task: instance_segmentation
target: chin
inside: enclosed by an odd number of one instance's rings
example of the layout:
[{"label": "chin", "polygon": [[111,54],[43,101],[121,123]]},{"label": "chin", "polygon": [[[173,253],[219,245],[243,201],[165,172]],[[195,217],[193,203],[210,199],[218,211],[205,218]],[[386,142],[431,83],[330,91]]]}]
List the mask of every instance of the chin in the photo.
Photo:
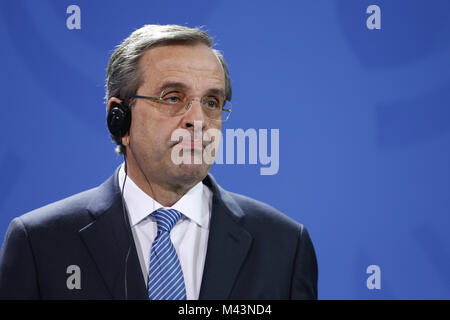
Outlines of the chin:
[{"label": "chin", "polygon": [[183,183],[183,182],[187,184],[196,183],[202,180],[207,176],[210,166],[205,166],[205,164],[181,164],[177,166],[177,176],[180,180],[179,182]]}]

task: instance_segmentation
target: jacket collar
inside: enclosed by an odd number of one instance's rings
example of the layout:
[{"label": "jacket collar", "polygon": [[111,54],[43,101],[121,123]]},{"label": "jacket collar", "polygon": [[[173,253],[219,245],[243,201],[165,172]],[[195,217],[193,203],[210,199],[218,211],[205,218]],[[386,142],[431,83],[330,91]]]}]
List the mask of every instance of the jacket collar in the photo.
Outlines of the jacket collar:
[{"label": "jacket collar", "polygon": [[92,258],[95,262],[113,299],[148,299],[146,288],[139,262],[136,249],[128,221],[128,216],[124,210],[121,193],[118,183],[118,168],[114,174],[105,182],[95,189],[87,209],[95,220],[80,230],[79,233],[90,253]]},{"label": "jacket collar", "polygon": [[219,186],[210,173],[203,181],[213,191],[212,209],[207,251],[199,299],[207,299],[222,300],[231,298],[232,290],[242,264],[247,256],[253,238],[243,225],[244,212],[235,200],[231,197],[230,193]]}]

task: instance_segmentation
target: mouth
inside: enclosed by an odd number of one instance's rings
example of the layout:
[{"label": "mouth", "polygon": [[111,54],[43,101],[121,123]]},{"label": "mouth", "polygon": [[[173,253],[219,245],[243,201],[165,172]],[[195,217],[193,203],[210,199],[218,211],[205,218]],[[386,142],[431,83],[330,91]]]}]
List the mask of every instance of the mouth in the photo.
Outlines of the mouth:
[{"label": "mouth", "polygon": [[203,151],[204,147],[209,143],[207,143],[197,140],[189,140],[185,141],[182,141],[178,143],[183,149],[187,149]]},{"label": "mouth", "polygon": [[206,141],[190,139],[183,139],[181,136],[179,140],[174,142],[172,146],[179,145],[183,149],[188,149],[202,151],[212,142],[210,141]]}]

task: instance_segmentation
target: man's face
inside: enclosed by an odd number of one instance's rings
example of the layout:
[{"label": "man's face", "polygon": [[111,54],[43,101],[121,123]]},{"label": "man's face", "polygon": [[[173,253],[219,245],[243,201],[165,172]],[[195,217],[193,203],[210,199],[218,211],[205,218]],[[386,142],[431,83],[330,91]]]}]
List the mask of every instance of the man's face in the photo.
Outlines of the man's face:
[{"label": "man's face", "polygon": [[[206,117],[198,100],[191,101],[190,109],[182,115],[171,116],[159,110],[160,104],[154,101],[142,99],[137,99],[132,109],[132,121],[129,135],[124,138],[124,144],[127,148],[127,156],[137,164],[138,168],[151,183],[156,183],[175,187],[190,186],[202,180],[207,174],[211,165],[202,160],[200,164],[175,164],[172,159],[172,152],[177,143],[171,139],[172,133],[178,129],[184,129],[194,141],[194,129],[196,129],[196,138],[201,137],[209,129],[221,129],[221,122],[211,120]],[[145,52],[138,63],[142,78],[142,83],[135,95],[159,97],[162,91],[181,91],[191,98],[200,98],[212,91],[221,91],[225,93],[224,71],[219,61],[210,48],[202,44],[195,45],[169,45],[152,48]],[[191,147],[190,141],[185,141],[184,151],[189,151],[193,154],[202,152],[208,142],[204,142],[200,150]]]}]

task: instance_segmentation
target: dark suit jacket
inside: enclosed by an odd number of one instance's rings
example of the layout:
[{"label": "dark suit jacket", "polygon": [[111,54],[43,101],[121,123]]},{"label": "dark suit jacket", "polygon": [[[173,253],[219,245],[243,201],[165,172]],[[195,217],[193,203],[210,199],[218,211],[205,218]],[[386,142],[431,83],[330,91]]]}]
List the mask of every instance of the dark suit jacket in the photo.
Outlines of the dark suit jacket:
[{"label": "dark suit jacket", "polygon": [[[122,199],[116,173],[100,186],[38,209],[14,219],[8,228],[0,255],[0,298],[43,299],[148,299],[135,245],[123,211]],[[306,228],[264,203],[224,190],[217,184],[212,176],[208,175],[203,182],[212,190],[213,198],[209,237],[199,299],[317,299],[317,263],[314,249]],[[73,274],[66,269],[73,264],[80,268],[80,289],[68,289],[67,278]]]}]

